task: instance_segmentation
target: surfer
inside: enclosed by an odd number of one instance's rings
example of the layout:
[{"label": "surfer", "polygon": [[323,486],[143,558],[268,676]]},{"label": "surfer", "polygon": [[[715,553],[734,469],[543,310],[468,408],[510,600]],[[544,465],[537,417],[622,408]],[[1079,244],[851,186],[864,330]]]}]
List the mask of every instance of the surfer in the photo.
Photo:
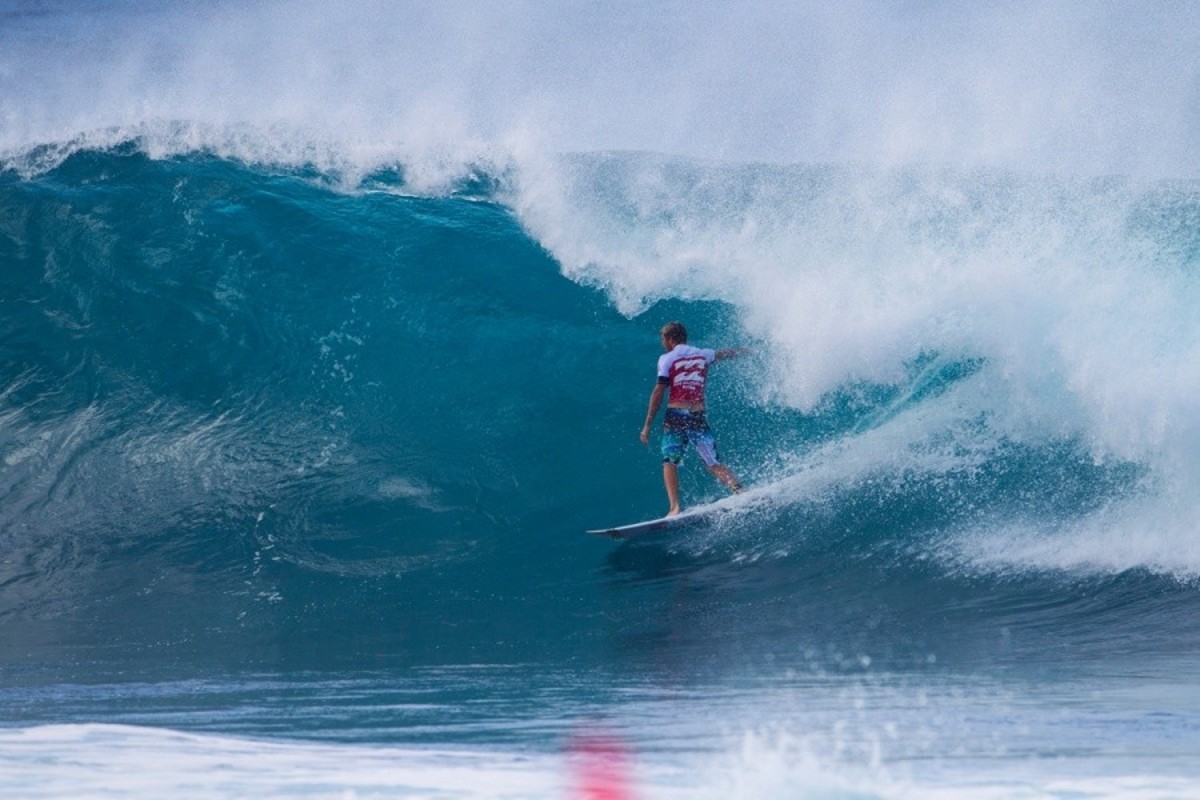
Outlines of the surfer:
[{"label": "surfer", "polygon": [[689,345],[687,332],[683,324],[677,321],[666,324],[660,331],[662,347],[667,352],[658,359],[657,381],[650,398],[645,424],[640,435],[643,444],[648,444],[652,425],[666,394],[667,408],[664,419],[661,446],[663,461],[663,476],[670,507],[667,516],[679,514],[681,510],[678,474],[678,467],[689,444],[694,448],[711,474],[735,493],[741,491],[741,485],[731,471],[719,462],[715,438],[705,418],[705,386],[709,364],[743,355],[743,349],[704,349]]}]

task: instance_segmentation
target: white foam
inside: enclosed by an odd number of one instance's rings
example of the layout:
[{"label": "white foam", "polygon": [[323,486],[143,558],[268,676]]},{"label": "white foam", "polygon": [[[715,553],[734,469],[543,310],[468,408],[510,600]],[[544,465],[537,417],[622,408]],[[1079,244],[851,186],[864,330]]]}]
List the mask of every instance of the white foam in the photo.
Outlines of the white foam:
[{"label": "white foam", "polygon": [[[475,798],[482,800],[627,796],[654,799],[745,800],[780,797],[995,800],[999,798],[1135,798],[1191,795],[1197,786],[1185,769],[1149,774],[1106,767],[1099,776],[1087,760],[1055,760],[1049,773],[1044,759],[1002,758],[1000,768],[990,763],[997,755],[978,761],[949,753],[931,763],[920,757],[909,766],[925,775],[914,775],[901,763],[889,763],[888,750],[900,743],[901,728],[873,716],[866,732],[844,721],[804,734],[749,732],[733,740],[726,751],[696,753],[669,751],[638,755],[622,766],[622,787],[592,785],[585,773],[576,772],[571,753],[490,749],[273,741],[110,724],[59,724],[0,730],[0,790],[6,797],[95,799],[102,798],[320,798],[324,800],[366,800],[370,798]],[[990,743],[983,741],[969,749],[987,753]]]},{"label": "white foam", "polygon": [[6,797],[39,798],[212,798],[326,798],[342,800],[390,797],[437,797],[521,798],[562,795],[561,777],[552,757],[476,750],[419,749],[388,746],[274,742],[119,725],[69,724],[0,731],[0,790]]}]

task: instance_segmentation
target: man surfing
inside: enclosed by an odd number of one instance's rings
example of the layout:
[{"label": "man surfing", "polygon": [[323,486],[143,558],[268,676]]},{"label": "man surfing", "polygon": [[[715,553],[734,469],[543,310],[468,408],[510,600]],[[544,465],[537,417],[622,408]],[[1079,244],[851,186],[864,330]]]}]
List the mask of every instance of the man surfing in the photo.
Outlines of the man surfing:
[{"label": "man surfing", "polygon": [[656,385],[651,395],[645,423],[640,435],[643,444],[648,444],[652,425],[666,394],[667,404],[661,441],[664,482],[669,502],[668,517],[681,513],[678,468],[688,444],[694,447],[710,473],[735,493],[741,491],[741,485],[731,471],[719,462],[715,438],[705,418],[705,387],[709,364],[740,356],[746,351],[739,349],[704,349],[689,345],[687,332],[683,324],[677,321],[666,324],[660,331],[662,347],[666,352],[658,360]]}]

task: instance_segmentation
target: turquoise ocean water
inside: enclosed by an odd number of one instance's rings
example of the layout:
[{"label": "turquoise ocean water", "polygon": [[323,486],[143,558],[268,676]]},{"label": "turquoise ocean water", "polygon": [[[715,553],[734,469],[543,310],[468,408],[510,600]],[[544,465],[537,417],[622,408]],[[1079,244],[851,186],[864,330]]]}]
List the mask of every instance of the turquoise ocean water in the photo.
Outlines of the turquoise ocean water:
[{"label": "turquoise ocean water", "polygon": [[[929,4],[767,8],[515,4],[499,12],[467,5],[361,4],[335,20],[318,4],[7,3],[0,21],[0,795],[19,798],[96,797],[1184,797],[1200,795],[1200,314],[1200,182],[1186,154],[1197,144],[1195,9],[1010,6],[1008,15]],[[710,527],[625,545],[583,535],[584,529],[656,516],[665,509],[657,456],[638,442],[663,322],[681,318],[702,346],[748,345],[752,355],[713,368],[709,412],[729,464],[760,491],[754,504]],[[687,502],[717,499],[720,490],[693,458],[682,471]],[[934,42],[959,74],[947,79],[918,52]],[[883,69],[895,63],[922,91]]]}]

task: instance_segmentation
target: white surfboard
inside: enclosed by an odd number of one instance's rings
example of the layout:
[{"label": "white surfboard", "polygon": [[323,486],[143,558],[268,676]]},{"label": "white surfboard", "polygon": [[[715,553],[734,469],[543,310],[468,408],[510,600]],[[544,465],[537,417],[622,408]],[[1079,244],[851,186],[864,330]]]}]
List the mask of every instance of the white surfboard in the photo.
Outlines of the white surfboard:
[{"label": "white surfboard", "polygon": [[586,533],[617,539],[622,539],[660,532],[680,527],[698,526],[712,523],[715,518],[732,510],[738,506],[739,494],[714,502],[686,509],[679,514],[615,527],[587,530]]}]

